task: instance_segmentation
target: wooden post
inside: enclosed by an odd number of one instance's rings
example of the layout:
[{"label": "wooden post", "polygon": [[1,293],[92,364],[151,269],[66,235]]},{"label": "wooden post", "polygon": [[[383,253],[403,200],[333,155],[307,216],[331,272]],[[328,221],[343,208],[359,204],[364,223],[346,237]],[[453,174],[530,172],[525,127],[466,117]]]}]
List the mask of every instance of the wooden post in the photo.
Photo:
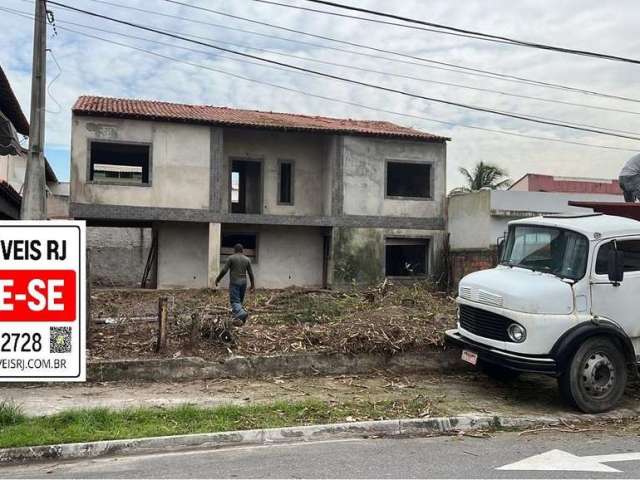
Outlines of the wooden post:
[{"label": "wooden post", "polygon": [[162,352],[166,350],[167,339],[168,323],[168,308],[167,304],[168,300],[167,297],[160,297],[158,303],[158,338],[156,348],[156,353]]}]

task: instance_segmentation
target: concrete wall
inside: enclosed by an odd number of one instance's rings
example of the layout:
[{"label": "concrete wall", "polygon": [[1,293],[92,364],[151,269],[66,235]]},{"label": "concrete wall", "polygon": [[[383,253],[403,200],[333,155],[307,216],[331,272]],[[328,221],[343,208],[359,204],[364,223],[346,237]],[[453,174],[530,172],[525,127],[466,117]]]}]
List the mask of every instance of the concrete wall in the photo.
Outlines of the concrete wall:
[{"label": "concrete wall", "polygon": [[[276,215],[322,215],[325,210],[323,198],[327,179],[324,173],[327,137],[321,135],[290,132],[276,132],[241,129],[224,129],[224,169],[222,212],[229,212],[229,178],[232,159],[253,159],[262,161],[263,181],[262,213]],[[278,205],[279,160],[289,160],[294,162],[294,205]]]},{"label": "concrete wall", "polygon": [[450,247],[451,251],[470,249],[492,249],[496,244],[498,238],[503,236],[507,229],[508,223],[513,220],[545,214],[569,212],[580,213],[591,212],[591,209],[568,206],[568,201],[587,201],[618,202],[623,201],[623,197],[617,195],[532,192],[512,190],[504,191],[496,191],[484,190],[484,191],[453,195],[448,199],[448,226],[450,234]]},{"label": "concrete wall", "polygon": [[539,192],[524,192],[504,190],[497,191],[491,191],[491,202],[490,206],[491,210],[503,214],[510,211],[536,213],[588,212],[592,210],[567,205],[569,201],[623,202],[624,200],[622,195],[595,194],[571,193]]},{"label": "concrete wall", "polygon": [[482,248],[489,247],[491,240],[490,209],[491,191],[481,191],[467,194],[453,195],[448,200],[448,229],[450,234],[449,245],[451,250]]},{"label": "concrete wall", "polygon": [[[73,120],[71,152],[71,202],[157,207],[209,209],[210,157],[210,127],[204,126],[119,119],[110,119],[75,116]],[[88,182],[89,140],[151,143],[151,186],[108,185]]]},{"label": "concrete wall", "polygon": [[[344,137],[343,169],[344,181],[343,191],[344,195],[344,213],[348,215],[371,215],[421,217],[445,217],[446,161],[446,145],[442,143],[427,143],[357,137]],[[432,179],[432,200],[385,199],[385,172],[387,160],[406,160],[430,163]]]},{"label": "concrete wall", "polygon": [[87,227],[87,243],[90,265],[91,282],[95,285],[102,286],[131,287],[139,287],[151,244],[152,238],[151,228],[123,228],[101,227]]},{"label": "concrete wall", "polygon": [[167,222],[158,224],[158,253],[157,280],[158,288],[206,288],[208,284],[209,224],[173,222]]},{"label": "concrete wall", "polygon": [[442,253],[446,239],[446,232],[437,230],[392,229],[382,228],[358,228],[340,227],[333,229],[332,240],[332,250],[330,283],[337,286],[351,283],[368,284],[373,284],[385,279],[385,241],[387,237],[425,239],[429,239],[428,266],[428,277],[438,281],[443,274],[445,265]]},{"label": "concrete wall", "polygon": [[[221,233],[254,233],[258,235],[257,258],[252,265],[258,288],[283,288],[291,286],[320,287],[323,282],[323,254],[324,236],[329,233],[321,228],[308,227],[241,225],[223,224]],[[225,288],[228,284],[228,274],[222,283]],[[222,255],[220,263],[224,263],[228,257]]]}]

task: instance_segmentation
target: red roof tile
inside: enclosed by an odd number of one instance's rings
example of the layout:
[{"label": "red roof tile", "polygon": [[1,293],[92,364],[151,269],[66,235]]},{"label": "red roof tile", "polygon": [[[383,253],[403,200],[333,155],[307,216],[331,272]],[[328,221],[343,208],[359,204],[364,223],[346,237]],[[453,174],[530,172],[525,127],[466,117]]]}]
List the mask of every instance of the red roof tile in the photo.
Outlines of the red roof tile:
[{"label": "red roof tile", "polygon": [[200,105],[191,105],[154,101],[88,96],[80,96],[73,107],[73,114],[80,115],[127,118],[145,120],[166,121],[275,130],[302,131],[325,133],[402,138],[423,141],[446,141],[450,138],[435,135],[383,121],[375,121],[344,119],[286,113],[267,112]]}]

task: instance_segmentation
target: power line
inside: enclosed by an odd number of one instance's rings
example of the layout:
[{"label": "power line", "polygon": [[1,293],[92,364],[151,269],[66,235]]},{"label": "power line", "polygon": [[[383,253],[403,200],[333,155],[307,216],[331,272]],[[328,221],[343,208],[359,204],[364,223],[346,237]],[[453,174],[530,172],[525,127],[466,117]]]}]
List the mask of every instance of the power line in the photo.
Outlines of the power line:
[{"label": "power line", "polygon": [[[600,53],[586,50],[581,50],[527,41],[520,40],[504,36],[484,33],[479,31],[464,29],[422,20],[354,6],[348,5],[326,0],[306,0],[306,1],[351,11],[355,11],[416,24],[424,25],[462,34],[472,35],[488,41],[501,41],[520,46],[540,49],[607,60],[623,62],[635,64],[640,64],[640,60],[631,58]],[[295,8],[292,4],[290,7]]]},{"label": "power line", "polygon": [[[140,40],[171,48],[176,48],[209,56],[211,54],[205,51],[174,44],[166,43],[151,39],[100,28],[95,26],[87,27],[86,25],[68,21],[59,21],[59,23],[67,24],[104,32],[109,34],[122,36],[126,38]],[[242,59],[218,53],[218,57],[229,59],[233,61],[259,66],[262,68],[268,68],[280,71],[291,73],[290,69],[270,64],[265,64],[261,62]],[[566,121],[565,123],[582,127],[593,128],[598,128],[606,131],[626,134],[637,135],[637,133],[629,131],[604,127],[596,127],[592,125],[574,122],[570,121]],[[546,117],[529,115],[532,118],[554,121],[554,119],[550,119]],[[188,37],[201,38],[209,40],[208,38],[195,35],[184,35]],[[311,75],[304,72],[294,71],[294,73],[305,75]],[[171,31],[161,30],[168,33],[177,33]],[[501,113],[504,111],[496,110]],[[229,42],[220,42],[224,44]],[[505,112],[509,114],[514,112]]]},{"label": "power line", "polygon": [[[402,28],[428,32],[448,35],[465,38],[469,38],[479,40],[486,40],[480,36],[453,32],[432,28],[428,28],[402,23],[387,21],[371,18],[317,9],[298,5],[288,4],[270,0],[251,0],[260,3],[284,7],[305,11],[330,15],[343,18],[353,19],[380,24],[400,27]],[[503,41],[505,40],[492,40],[495,42],[513,45],[513,42]]]},{"label": "power line", "polygon": [[[352,106],[372,111],[437,123],[454,127],[458,127],[521,138],[594,148],[630,152],[636,152],[636,149],[588,143],[519,133],[445,121],[417,115],[389,110],[349,101],[312,93],[297,89],[241,75],[223,70],[173,57],[131,45],[107,39],[94,35],[68,28],[61,25],[59,28],[85,37],[91,38],[115,45],[127,48],[178,63],[218,73],[253,83],[328,101]],[[33,16],[22,12],[17,13],[1,6],[0,10],[33,20]]]},{"label": "power line", "polygon": [[[383,49],[345,40],[339,40],[328,36],[316,34],[281,26],[212,9],[175,0],[162,0],[162,1],[218,15],[289,32],[365,49],[372,51],[395,55],[402,57],[454,68],[454,72],[490,78],[516,82],[590,95],[599,96],[614,99],[639,103],[640,99],[604,93],[555,83],[529,79],[522,77],[475,68],[460,66],[454,64]],[[349,52],[382,59],[426,67],[427,65],[419,63],[402,61],[376,56],[362,52]],[[324,46],[324,48],[336,48]]]},{"label": "power line", "polygon": [[[400,78],[426,83],[465,89],[542,102],[551,103],[612,112],[640,115],[640,112],[588,104],[513,93],[504,91],[462,84],[428,79],[404,74],[366,68],[348,64],[334,62],[308,57],[300,56],[262,48],[194,35],[184,35],[186,36],[214,41],[218,43],[281,56],[309,62],[317,63],[364,72]],[[224,26],[203,21],[130,6],[103,0],[89,0],[94,2],[149,14],[217,27],[228,28]],[[166,32],[173,33],[178,32],[162,29]],[[230,28],[234,31],[239,29]],[[66,22],[72,24],[74,22]]]},{"label": "power line", "polygon": [[540,124],[565,128],[592,133],[636,140],[640,140],[640,137],[617,133],[607,132],[601,129],[593,128],[587,128],[555,121],[540,120],[529,116],[504,112],[493,109],[470,105],[458,102],[420,95],[393,88],[349,78],[273,60],[204,42],[187,38],[181,35],[177,35],[127,21],[70,6],[53,0],[49,0],[50,4],[84,13],[90,16],[103,19],[170,37],[244,57],[288,68],[347,83],[414,98],[476,111],[507,117]]}]

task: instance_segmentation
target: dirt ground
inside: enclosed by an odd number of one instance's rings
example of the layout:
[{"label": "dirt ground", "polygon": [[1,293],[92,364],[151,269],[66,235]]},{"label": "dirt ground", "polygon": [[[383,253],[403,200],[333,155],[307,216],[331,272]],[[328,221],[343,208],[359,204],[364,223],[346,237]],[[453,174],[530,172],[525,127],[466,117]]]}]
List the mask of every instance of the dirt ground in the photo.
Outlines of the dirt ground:
[{"label": "dirt ground", "polygon": [[[407,375],[401,376],[386,374],[297,377],[278,377],[263,379],[230,379],[202,380],[176,383],[160,382],[115,382],[76,384],[59,384],[18,386],[6,385],[0,387],[0,397],[4,400],[17,402],[27,415],[45,415],[73,408],[107,407],[115,409],[138,406],[154,406],[167,407],[187,403],[205,406],[214,406],[224,404],[241,404],[270,403],[281,400],[293,402],[312,399],[338,404],[345,402],[375,402],[389,400],[399,403],[421,401],[424,405],[421,415],[425,417],[472,414],[485,415],[554,415],[579,414],[561,402],[554,379],[535,375],[525,375],[511,384],[499,383],[478,372],[456,375]],[[640,395],[640,385],[636,382],[629,386],[620,408],[636,409]]]},{"label": "dirt ground", "polygon": [[[216,326],[230,315],[227,292],[222,290],[174,290],[170,291],[99,289],[93,291],[91,297],[92,330],[89,340],[89,358],[94,359],[125,359],[163,357],[197,356],[207,359],[220,359],[230,354],[257,355],[303,352],[380,353],[394,354],[400,352],[430,350],[442,346],[444,330],[454,324],[455,304],[448,294],[438,291],[425,282],[408,285],[396,285],[386,282],[376,287],[338,291],[294,289],[258,291],[249,295],[246,303],[250,316],[248,323],[234,332],[234,344],[225,344],[215,336]],[[168,346],[165,352],[156,354],[158,300],[161,296],[168,299],[170,325]]]}]

